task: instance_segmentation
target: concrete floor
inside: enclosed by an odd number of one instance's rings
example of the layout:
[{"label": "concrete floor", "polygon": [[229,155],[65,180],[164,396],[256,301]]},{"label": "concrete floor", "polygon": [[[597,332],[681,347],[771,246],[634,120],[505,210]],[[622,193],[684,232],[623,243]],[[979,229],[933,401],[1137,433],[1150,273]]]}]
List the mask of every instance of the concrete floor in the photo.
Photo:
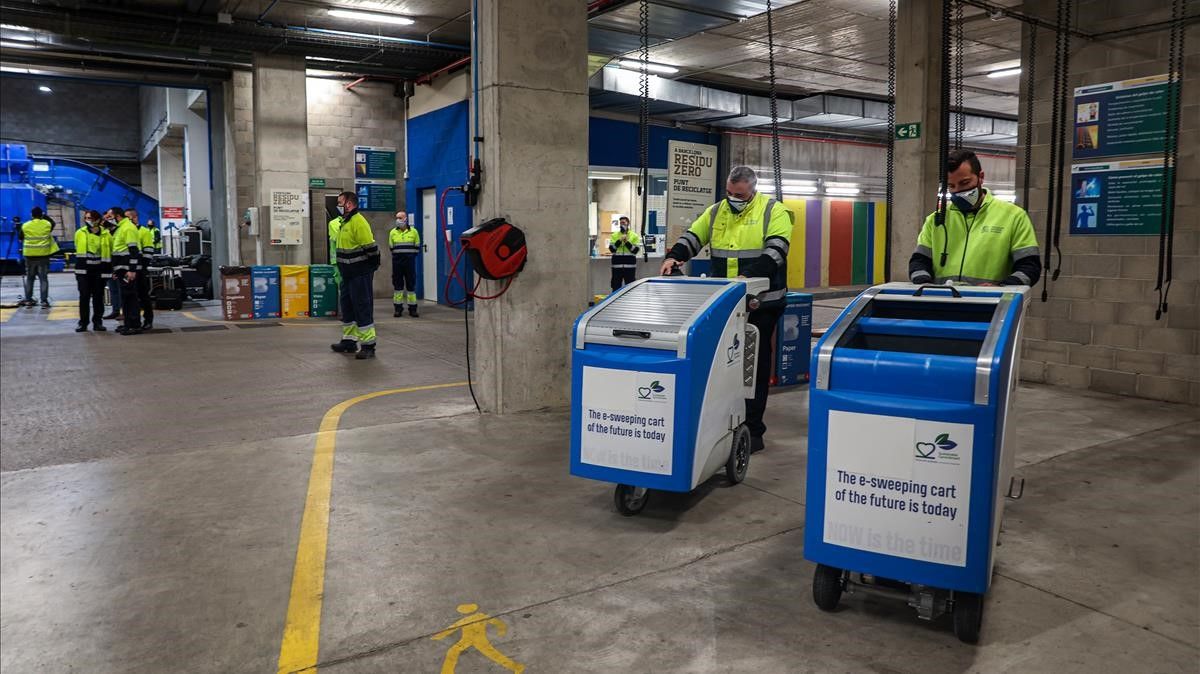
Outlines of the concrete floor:
[{"label": "concrete floor", "polygon": [[[533,672],[1194,672],[1200,659],[1200,409],[1047,387],[1022,386],[1014,420],[1025,496],[1009,504],[980,646],[959,644],[945,620],[925,625],[901,604],[854,594],[833,614],[820,613],[810,600],[812,565],[802,559],[807,392],[793,389],[771,398],[769,449],[754,456],[746,483],[729,488],[718,477],[690,496],[657,495],[642,517],[622,518],[611,509],[611,486],[568,477],[567,420],[562,410],[497,418],[477,415],[464,386],[391,395],[355,405],[344,414],[337,434],[320,641],[320,669],[331,672],[438,672],[450,642],[430,638],[459,618],[455,606],[472,602],[509,626],[491,642]],[[383,389],[460,382],[466,378],[460,313],[431,307],[417,320],[379,317],[380,358],[362,363],[329,352],[336,323],[307,321],[252,328],[215,323],[216,308],[160,315],[161,333],[135,337],[71,332],[74,323],[34,309],[5,313],[0,324],[0,664],[5,672],[264,672],[276,669],[318,424],[327,409],[346,398]],[[504,671],[472,650],[459,661],[458,674]],[[832,319],[837,302],[820,302],[816,325]]]}]

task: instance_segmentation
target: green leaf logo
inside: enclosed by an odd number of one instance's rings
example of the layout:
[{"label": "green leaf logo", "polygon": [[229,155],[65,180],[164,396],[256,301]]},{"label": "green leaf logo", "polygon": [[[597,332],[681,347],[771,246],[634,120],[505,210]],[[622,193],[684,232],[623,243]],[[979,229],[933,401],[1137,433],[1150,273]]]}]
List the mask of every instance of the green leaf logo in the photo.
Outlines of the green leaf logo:
[{"label": "green leaf logo", "polygon": [[949,438],[949,433],[943,433],[939,435],[935,438],[935,443],[940,444],[945,443]]}]

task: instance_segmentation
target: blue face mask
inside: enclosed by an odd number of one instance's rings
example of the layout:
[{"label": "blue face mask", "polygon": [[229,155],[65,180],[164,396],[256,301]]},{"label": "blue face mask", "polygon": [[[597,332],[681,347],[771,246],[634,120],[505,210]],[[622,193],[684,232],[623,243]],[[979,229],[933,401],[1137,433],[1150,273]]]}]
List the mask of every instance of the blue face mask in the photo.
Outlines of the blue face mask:
[{"label": "blue face mask", "polygon": [[975,210],[980,200],[981,192],[981,187],[977,186],[971,189],[960,192],[952,193],[951,198],[953,204],[961,211],[966,212],[970,212]]}]

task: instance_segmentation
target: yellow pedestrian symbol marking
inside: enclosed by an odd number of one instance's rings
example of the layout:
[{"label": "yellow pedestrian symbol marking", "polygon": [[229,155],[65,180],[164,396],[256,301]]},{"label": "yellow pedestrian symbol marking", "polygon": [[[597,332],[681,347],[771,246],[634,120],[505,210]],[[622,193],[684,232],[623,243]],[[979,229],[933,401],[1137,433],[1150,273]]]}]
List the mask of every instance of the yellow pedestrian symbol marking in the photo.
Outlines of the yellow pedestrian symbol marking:
[{"label": "yellow pedestrian symbol marking", "polygon": [[441,640],[453,634],[461,629],[462,635],[458,642],[451,646],[445,657],[440,674],[455,674],[456,667],[461,654],[471,648],[478,650],[481,654],[503,667],[517,674],[524,672],[525,666],[514,661],[501,653],[490,643],[487,633],[487,625],[494,625],[498,636],[503,637],[507,631],[507,626],[503,621],[478,611],[478,605],[469,603],[457,606],[457,612],[467,615],[431,638],[435,640]]}]

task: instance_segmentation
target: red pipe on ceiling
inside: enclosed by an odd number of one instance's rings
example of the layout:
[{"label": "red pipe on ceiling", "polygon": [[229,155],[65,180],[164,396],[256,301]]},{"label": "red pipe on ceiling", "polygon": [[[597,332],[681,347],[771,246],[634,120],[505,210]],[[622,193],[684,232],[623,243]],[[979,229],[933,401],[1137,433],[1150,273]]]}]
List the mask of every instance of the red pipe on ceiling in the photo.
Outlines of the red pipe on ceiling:
[{"label": "red pipe on ceiling", "polygon": [[465,65],[470,62],[472,57],[468,56],[460,59],[434,71],[418,77],[415,81],[416,84],[428,84],[436,77],[451,70],[459,67]]}]

